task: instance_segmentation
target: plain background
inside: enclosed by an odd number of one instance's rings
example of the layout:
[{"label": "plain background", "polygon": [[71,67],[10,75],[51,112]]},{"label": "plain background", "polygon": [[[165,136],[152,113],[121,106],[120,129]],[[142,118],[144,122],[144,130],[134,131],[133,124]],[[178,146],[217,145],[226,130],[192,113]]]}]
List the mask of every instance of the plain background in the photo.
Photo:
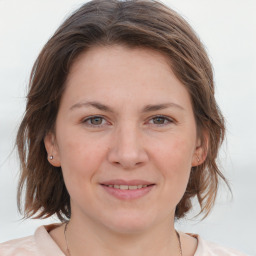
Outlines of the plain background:
[{"label": "plain background", "polygon": [[[197,219],[190,220],[196,212],[192,213],[185,219],[177,223],[177,228],[184,231],[198,233],[204,238],[227,246],[236,248],[251,255],[256,255],[255,235],[256,221],[256,191],[255,186],[256,174],[255,170],[256,162],[256,81],[255,77],[256,69],[256,0],[173,0],[163,2],[179,12],[192,26],[199,35],[205,46],[215,69],[216,94],[217,100],[227,122],[227,139],[222,148],[219,159],[223,171],[230,182],[233,192],[233,200],[225,187],[222,187],[215,207],[210,216],[201,222]],[[71,0],[43,0],[0,0],[0,242],[32,234],[39,225],[55,222],[57,219],[20,221],[22,216],[18,214],[16,203],[16,190],[19,168],[16,150],[11,155],[17,129],[25,108],[25,98],[30,72],[34,61],[45,43],[65,18],[85,1]]]}]

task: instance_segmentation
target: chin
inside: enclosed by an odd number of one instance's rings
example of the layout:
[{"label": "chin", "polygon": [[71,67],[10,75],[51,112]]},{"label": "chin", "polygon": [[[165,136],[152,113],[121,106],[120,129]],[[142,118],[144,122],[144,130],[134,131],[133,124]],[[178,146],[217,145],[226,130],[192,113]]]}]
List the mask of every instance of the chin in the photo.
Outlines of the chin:
[{"label": "chin", "polygon": [[152,226],[154,225],[154,223],[153,218],[150,218],[150,216],[146,216],[142,214],[129,214],[125,213],[127,214],[116,216],[110,221],[106,222],[108,223],[108,227],[114,231],[115,232],[122,234],[133,234],[140,233],[146,230]]}]

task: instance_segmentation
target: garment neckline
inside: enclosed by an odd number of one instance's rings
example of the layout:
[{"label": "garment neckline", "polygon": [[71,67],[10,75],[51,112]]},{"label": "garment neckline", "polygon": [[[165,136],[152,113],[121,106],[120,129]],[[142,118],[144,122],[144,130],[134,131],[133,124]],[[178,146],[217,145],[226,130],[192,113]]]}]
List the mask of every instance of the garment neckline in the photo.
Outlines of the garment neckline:
[{"label": "garment neckline", "polygon": [[[49,254],[52,253],[52,250],[56,251],[56,253],[59,253],[54,255],[58,256],[65,256],[65,255],[60,248],[53,239],[49,233],[54,229],[64,224],[62,223],[54,223],[50,224],[41,226],[35,231],[35,237],[37,242],[38,240],[38,243],[40,238],[41,247],[40,245],[40,247],[44,252]],[[186,234],[197,239],[197,248],[194,255],[195,256],[203,255],[203,250],[202,241],[199,235],[198,234],[190,233],[184,233]],[[42,245],[41,241],[45,241]],[[184,232],[179,231],[179,233],[183,233]]]}]

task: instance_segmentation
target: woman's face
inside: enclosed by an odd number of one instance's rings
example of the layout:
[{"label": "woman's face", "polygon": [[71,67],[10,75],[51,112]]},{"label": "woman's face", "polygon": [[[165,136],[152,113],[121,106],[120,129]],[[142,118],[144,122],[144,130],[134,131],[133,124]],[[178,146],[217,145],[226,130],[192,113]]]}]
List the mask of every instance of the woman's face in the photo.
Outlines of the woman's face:
[{"label": "woman's face", "polygon": [[131,49],[121,46],[111,46],[94,48],[79,56],[71,68],[66,84],[66,89],[63,95],[56,121],[56,134],[54,147],[52,143],[53,135],[49,134],[45,140],[46,147],[49,154],[53,154],[54,158],[51,163],[56,166],[61,166],[66,186],[71,198],[72,218],[82,219],[88,223],[115,231],[126,233],[143,231],[162,224],[169,225],[174,217],[175,208],[185,192],[190,173],[191,167],[198,164],[197,156],[201,155],[201,146],[196,133],[196,125],[189,95],[186,89],[175,76],[163,55],[152,50],[146,49]]}]

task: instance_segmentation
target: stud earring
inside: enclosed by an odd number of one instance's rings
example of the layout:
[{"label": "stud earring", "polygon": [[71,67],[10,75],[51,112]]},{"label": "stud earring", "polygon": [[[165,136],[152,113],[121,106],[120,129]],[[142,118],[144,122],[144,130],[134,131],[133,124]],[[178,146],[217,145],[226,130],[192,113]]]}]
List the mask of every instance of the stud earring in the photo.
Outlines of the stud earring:
[{"label": "stud earring", "polygon": [[52,155],[48,157],[50,158],[48,159],[53,160],[53,156]]},{"label": "stud earring", "polygon": [[196,155],[197,159],[198,164],[200,161],[200,159],[198,155]]}]

